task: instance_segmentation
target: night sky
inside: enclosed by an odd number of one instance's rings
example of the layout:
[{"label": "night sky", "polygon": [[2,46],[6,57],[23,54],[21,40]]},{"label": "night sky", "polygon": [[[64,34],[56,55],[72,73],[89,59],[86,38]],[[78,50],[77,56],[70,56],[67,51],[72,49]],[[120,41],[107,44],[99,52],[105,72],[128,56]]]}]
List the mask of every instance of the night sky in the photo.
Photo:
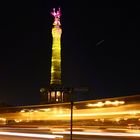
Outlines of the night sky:
[{"label": "night sky", "polygon": [[96,0],[92,1],[84,0],[66,0],[62,1],[54,0],[26,0],[22,1],[18,0],[12,1],[1,1],[0,4],[0,57],[0,102],[4,102],[13,105],[23,105],[40,104],[40,95],[39,91],[41,87],[48,87],[50,76],[50,65],[52,41],[51,31],[53,20],[53,18],[50,13],[53,7],[61,7],[62,13],[61,19],[62,29],[62,38],[61,42],[62,50],[62,81],[65,86],[76,87],[87,87],[93,91],[88,94],[85,94],[77,98],[98,99],[131,95],[140,94],[140,53],[139,49],[140,45],[139,39],[140,29],[139,31],[140,19],[140,4],[132,2],[122,3],[111,1],[104,1]]}]

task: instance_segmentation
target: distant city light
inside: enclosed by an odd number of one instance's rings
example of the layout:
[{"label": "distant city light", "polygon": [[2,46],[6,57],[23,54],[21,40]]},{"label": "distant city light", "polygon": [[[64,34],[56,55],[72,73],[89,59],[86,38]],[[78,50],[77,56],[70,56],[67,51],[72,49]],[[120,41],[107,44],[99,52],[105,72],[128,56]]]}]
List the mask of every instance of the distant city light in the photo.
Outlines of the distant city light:
[{"label": "distant city light", "polygon": [[121,105],[126,103],[123,101],[119,101],[115,100],[117,101],[106,101],[103,103],[104,102],[99,102],[92,104],[87,104],[88,107],[99,107],[112,105],[115,106]]}]

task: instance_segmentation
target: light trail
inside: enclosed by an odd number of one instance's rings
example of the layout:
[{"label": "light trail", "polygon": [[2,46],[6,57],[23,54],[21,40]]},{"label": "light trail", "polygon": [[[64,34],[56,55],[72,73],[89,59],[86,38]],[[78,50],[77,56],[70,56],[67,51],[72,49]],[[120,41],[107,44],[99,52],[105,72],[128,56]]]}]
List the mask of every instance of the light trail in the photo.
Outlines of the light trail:
[{"label": "light trail", "polygon": [[96,46],[100,45],[103,41],[104,43],[104,40],[99,41],[97,44],[96,42]]},{"label": "light trail", "polygon": [[[115,115],[119,115],[132,114],[140,114],[140,111],[138,110],[132,110],[134,111],[129,111],[115,112],[110,112],[104,113],[106,112],[100,113],[89,113],[83,114],[85,113],[81,114],[83,113],[80,114],[76,114],[76,113],[72,116],[83,116],[81,117],[86,116],[102,116]],[[69,114],[60,114],[56,115],[56,117],[68,117],[71,115]]]},{"label": "light trail", "polygon": [[16,127],[18,128],[14,127],[16,128],[8,127],[0,127],[0,129],[5,130],[3,129],[8,130],[6,129],[13,130],[18,130],[16,129],[21,130],[49,130],[52,129],[47,127],[43,127],[31,128],[24,128]]},{"label": "light trail", "polygon": [[9,132],[0,132],[0,135],[7,135],[14,136],[27,137],[41,138],[49,138],[53,139],[58,138],[63,138],[63,136],[61,135],[55,135],[43,134],[39,134],[27,133],[23,133]]},{"label": "light trail", "polygon": [[[101,132],[81,132],[73,131],[73,134],[82,135],[90,135],[103,136],[117,136],[130,137],[140,137],[140,133],[118,133],[104,132],[105,133]],[[64,131],[66,132],[53,132],[51,133],[58,134],[70,134],[70,132],[68,131]]]}]

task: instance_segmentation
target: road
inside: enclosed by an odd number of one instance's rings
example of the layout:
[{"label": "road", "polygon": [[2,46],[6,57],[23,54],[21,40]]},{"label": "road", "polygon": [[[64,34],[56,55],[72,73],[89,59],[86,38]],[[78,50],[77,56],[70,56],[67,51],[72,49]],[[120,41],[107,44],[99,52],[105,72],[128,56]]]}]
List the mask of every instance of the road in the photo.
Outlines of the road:
[{"label": "road", "polygon": [[[18,128],[0,128],[0,140],[20,140],[18,139],[27,140],[42,140],[46,139],[51,140],[51,139],[60,140],[70,140],[70,132],[68,131],[63,131],[59,129],[53,129],[50,131],[49,129],[43,128],[23,128],[22,129]],[[112,132],[110,132],[102,130],[95,131],[75,131],[77,130],[73,131],[73,135],[72,139],[75,140],[140,140],[140,135],[139,131],[138,133],[134,132],[136,133]]]}]

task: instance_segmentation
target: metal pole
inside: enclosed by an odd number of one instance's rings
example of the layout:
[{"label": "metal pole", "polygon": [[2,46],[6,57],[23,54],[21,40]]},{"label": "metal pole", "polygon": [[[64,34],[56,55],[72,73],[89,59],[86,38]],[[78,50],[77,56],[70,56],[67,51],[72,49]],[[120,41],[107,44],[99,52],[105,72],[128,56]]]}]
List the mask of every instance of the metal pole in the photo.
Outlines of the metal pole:
[{"label": "metal pole", "polygon": [[73,129],[72,131],[73,125],[73,96],[72,98],[73,94],[72,96],[73,92],[71,90],[71,98],[70,96],[71,100],[71,119],[70,123],[71,121],[70,126],[70,140],[72,140],[72,136],[73,134],[72,133]]}]

